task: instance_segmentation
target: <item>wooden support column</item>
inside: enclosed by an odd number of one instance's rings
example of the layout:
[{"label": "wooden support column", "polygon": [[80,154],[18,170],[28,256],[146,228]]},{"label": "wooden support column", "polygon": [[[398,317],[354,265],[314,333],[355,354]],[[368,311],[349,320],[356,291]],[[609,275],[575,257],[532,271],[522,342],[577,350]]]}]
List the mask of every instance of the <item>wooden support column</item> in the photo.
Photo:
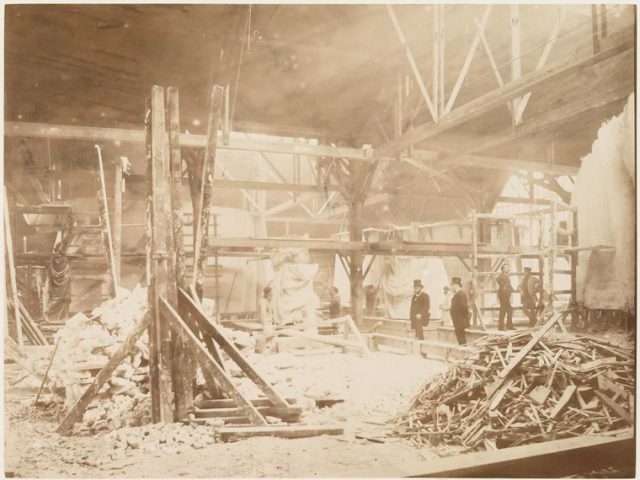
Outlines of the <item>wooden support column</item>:
[{"label": "wooden support column", "polygon": [[116,280],[120,285],[121,277],[121,253],[122,231],[122,193],[123,171],[122,161],[118,161],[115,163],[114,186],[114,203],[113,226],[113,243],[115,266],[115,276]]},{"label": "wooden support column", "polygon": [[[175,267],[175,285],[180,288],[186,288],[184,258],[183,221],[181,187],[181,170],[182,166],[180,146],[179,103],[178,89],[170,86],[167,90],[167,105],[169,128],[171,195]],[[187,411],[193,404],[193,383],[195,376],[195,365],[183,334],[173,330],[172,335],[172,343],[173,363],[172,367],[174,392],[175,418],[179,420],[187,417]]]},{"label": "wooden support column", "polygon": [[[521,59],[521,39],[520,20],[519,5],[517,4],[510,5],[511,15],[511,80],[514,81],[520,78],[522,74]],[[520,100],[521,99],[517,98],[513,100],[513,107],[512,105],[513,112],[518,112],[519,108]]]},{"label": "wooden support column", "polygon": [[[350,257],[350,266],[349,270],[350,278],[351,306],[352,316],[359,327],[362,327],[363,307],[363,256],[360,251],[354,250]],[[362,220],[363,203],[362,199],[354,198],[351,203],[349,211],[349,232],[351,241],[362,241],[362,235],[363,231]]]},{"label": "wooden support column", "polygon": [[97,182],[98,192],[98,201],[99,209],[102,225],[102,239],[110,271],[111,283],[110,288],[112,297],[116,297],[118,286],[116,260],[115,261],[114,247],[111,224],[110,223],[103,161],[101,148],[99,145],[95,145],[98,157]]},{"label": "wooden support column", "polygon": [[194,225],[195,229],[194,244],[194,265],[192,285],[201,300],[204,289],[204,269],[207,258],[208,234],[213,187],[213,181],[217,140],[217,132],[221,114],[224,94],[224,88],[216,85],[212,87],[210,99],[210,106],[208,123],[207,140],[205,148],[204,160],[200,174],[200,178],[195,179],[199,186],[198,210],[199,216],[195,215],[196,209],[194,204]]},{"label": "wooden support column", "polygon": [[593,54],[599,53],[600,49],[600,43],[598,21],[598,8],[597,4],[592,4],[591,7],[592,32],[592,44]]},{"label": "wooden support column", "polygon": [[[151,225],[152,229],[151,242],[151,283],[149,304],[151,312],[150,345],[150,362],[156,362],[156,367],[150,369],[150,373],[157,376],[157,396],[154,397],[152,387],[152,416],[154,422],[170,423],[174,420],[173,403],[171,333],[167,320],[159,313],[159,297],[167,298],[170,303],[176,304],[175,263],[173,256],[173,235],[171,201],[169,147],[165,118],[165,101],[164,88],[153,85],[151,95],[150,124],[151,128],[149,158],[151,165]],[[151,344],[155,344],[152,350]]]},{"label": "wooden support column", "polygon": [[[5,245],[5,251],[7,256],[8,262],[7,264],[11,290],[12,299],[14,307],[14,315],[16,330],[16,342],[21,348],[23,345],[23,341],[21,319],[20,314],[19,303],[13,247],[13,242],[11,234],[10,221],[8,202],[8,198],[5,186],[4,193],[4,223]],[[8,335],[8,331],[4,333]]]},{"label": "wooden support column", "polygon": [[[476,210],[471,210],[469,220],[472,229],[471,236],[471,247],[472,245],[471,258],[472,288],[474,302],[478,309],[485,303],[480,301],[482,295],[479,289],[478,280],[478,220],[476,216]],[[479,314],[477,308],[473,314],[473,324],[477,325],[479,320],[478,316]]]}]

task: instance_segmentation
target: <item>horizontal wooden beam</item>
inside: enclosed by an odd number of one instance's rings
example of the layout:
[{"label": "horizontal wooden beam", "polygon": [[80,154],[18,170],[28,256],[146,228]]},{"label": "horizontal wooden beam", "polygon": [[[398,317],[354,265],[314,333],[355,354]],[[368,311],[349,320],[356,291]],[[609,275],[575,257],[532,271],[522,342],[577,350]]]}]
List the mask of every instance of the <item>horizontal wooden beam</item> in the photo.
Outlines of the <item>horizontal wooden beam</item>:
[{"label": "horizontal wooden beam", "polygon": [[[314,251],[334,252],[347,254],[359,250],[362,254],[375,255],[435,256],[447,256],[470,255],[472,245],[465,243],[412,242],[396,241],[370,242],[358,241],[343,241],[327,239],[281,238],[277,237],[267,238],[240,238],[218,237],[209,239],[209,248],[212,253],[217,251],[219,255],[237,252],[256,252],[263,253],[272,249],[285,248],[299,248]],[[515,247],[501,248],[493,246],[481,246],[477,249],[479,254],[510,255],[520,255],[539,250],[530,247]]]},{"label": "horizontal wooden beam", "polygon": [[414,464],[402,464],[404,476],[416,478],[420,477],[441,478],[455,477],[459,478],[468,477],[498,478],[502,477],[521,478],[552,478],[563,477],[574,474],[585,474],[591,471],[612,467],[629,467],[634,470],[635,446],[635,437],[630,429],[618,436],[606,435],[582,436],[484,452],[476,452],[448,457]]},{"label": "horizontal wooden beam", "polygon": [[400,152],[418,143],[429,139],[502,106],[509,101],[545,84],[553,81],[557,81],[582,71],[608,59],[633,49],[634,44],[632,28],[629,39],[625,36],[620,43],[597,54],[567,65],[567,62],[558,63],[522,76],[518,79],[511,82],[461,106],[447,114],[440,117],[437,125],[432,122],[416,127],[397,139],[391,141],[375,150],[376,157],[396,156]]},{"label": "horizontal wooden beam", "polygon": [[[97,142],[104,142],[143,143],[145,138],[143,129],[130,129],[63,125],[53,125],[38,123],[19,122],[5,121],[5,136],[18,137],[79,140]],[[373,161],[372,150],[368,150],[345,147],[337,147],[326,145],[316,145],[247,139],[244,134],[239,139],[232,133],[228,144],[223,144],[220,131],[218,150],[258,151],[274,153],[345,158],[354,160]],[[205,147],[206,135],[180,133],[180,147]]]}]

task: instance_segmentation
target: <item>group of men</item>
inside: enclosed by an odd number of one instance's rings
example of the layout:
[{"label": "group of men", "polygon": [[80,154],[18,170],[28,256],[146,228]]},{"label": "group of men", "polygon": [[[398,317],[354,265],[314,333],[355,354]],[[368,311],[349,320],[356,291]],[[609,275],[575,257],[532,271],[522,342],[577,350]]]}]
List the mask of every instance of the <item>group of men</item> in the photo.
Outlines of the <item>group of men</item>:
[{"label": "group of men", "polygon": [[[471,313],[468,304],[466,292],[462,288],[462,283],[460,277],[453,277],[451,284],[452,295],[449,310],[458,344],[466,344],[466,335],[465,330],[469,325]],[[423,340],[424,336],[423,327],[428,325],[430,314],[430,299],[428,294],[423,291],[424,287],[421,280],[414,280],[414,294],[412,298],[410,309],[410,315],[411,328],[415,331],[417,340]]]},{"label": "group of men", "polygon": [[[450,316],[458,343],[466,344],[466,336],[465,329],[469,327],[471,315],[466,292],[462,288],[460,277],[454,277],[451,283],[452,297],[448,287],[444,287],[445,300],[441,306],[444,318]],[[521,295],[523,310],[529,321],[529,327],[535,327],[538,316],[544,307],[542,300],[542,291],[540,279],[532,275],[531,267],[525,267],[522,283],[519,288]],[[423,327],[427,326],[430,316],[430,296],[425,292],[421,280],[414,280],[414,294],[412,298],[409,315],[412,328],[418,340],[424,340]],[[497,294],[500,307],[498,327],[501,331],[505,330],[505,319],[507,330],[513,330],[513,308],[511,304],[511,295],[516,291],[511,284],[509,264],[504,264],[497,280],[498,286]]]},{"label": "group of men", "polygon": [[[532,275],[532,271],[530,267],[525,267],[523,279],[519,289],[521,295],[523,311],[528,318],[530,327],[534,327],[537,322],[538,313],[545,307],[542,300],[542,291],[540,279]],[[511,283],[510,275],[511,275],[509,263],[505,263],[501,268],[501,272],[497,280],[498,286],[498,290],[497,294],[500,308],[499,313],[498,330],[505,330],[505,318],[506,320],[506,330],[514,330],[512,319],[513,317],[513,308],[511,304],[511,296],[515,291]]]}]

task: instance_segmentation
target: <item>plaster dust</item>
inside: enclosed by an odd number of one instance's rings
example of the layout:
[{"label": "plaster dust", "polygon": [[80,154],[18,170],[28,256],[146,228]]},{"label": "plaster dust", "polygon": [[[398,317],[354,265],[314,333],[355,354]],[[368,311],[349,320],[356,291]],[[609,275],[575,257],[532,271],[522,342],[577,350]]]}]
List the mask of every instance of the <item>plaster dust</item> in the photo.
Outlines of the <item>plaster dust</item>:
[{"label": "plaster dust", "polygon": [[583,158],[577,177],[572,202],[578,213],[578,243],[580,247],[603,245],[615,247],[615,251],[600,250],[579,252],[577,270],[577,301],[589,308],[633,310],[635,305],[635,218],[635,181],[634,148],[635,120],[634,98],[631,94],[621,114],[604,123],[599,130],[590,154]]},{"label": "plaster dust", "polygon": [[[341,397],[345,402],[329,408],[305,410],[302,421],[309,424],[343,424],[346,432],[340,436],[323,436],[293,440],[258,437],[227,444],[217,443],[167,450],[146,451],[128,448],[116,451],[110,441],[113,435],[60,437],[53,433],[61,419],[62,410],[45,411],[28,406],[33,398],[5,396],[5,472],[13,472],[14,476],[59,478],[66,477],[212,477],[268,477],[320,476],[325,477],[402,476],[407,465],[438,457],[430,448],[416,449],[404,440],[383,436],[392,429],[394,416],[402,409],[427,378],[445,370],[448,364],[412,356],[405,356],[377,352],[364,359],[350,353],[314,354],[309,350],[305,354],[249,355],[249,359],[259,372],[274,382],[278,391],[285,395],[294,394],[306,408],[313,405],[312,398],[316,396]],[[382,439],[385,443],[375,443],[361,437]]]}]

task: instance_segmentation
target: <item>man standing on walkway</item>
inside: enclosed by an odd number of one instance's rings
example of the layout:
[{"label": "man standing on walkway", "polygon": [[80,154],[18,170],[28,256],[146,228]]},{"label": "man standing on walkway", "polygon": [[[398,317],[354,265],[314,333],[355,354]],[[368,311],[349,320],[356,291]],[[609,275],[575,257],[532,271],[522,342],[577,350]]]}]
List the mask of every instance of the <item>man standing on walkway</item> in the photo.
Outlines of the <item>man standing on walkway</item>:
[{"label": "man standing on walkway", "polygon": [[461,279],[458,277],[453,277],[451,287],[454,293],[454,294],[451,300],[450,313],[457,340],[460,345],[466,344],[466,334],[465,330],[469,325],[469,321],[470,313],[468,305],[467,296],[461,285]]},{"label": "man standing on walkway", "polygon": [[423,291],[423,286],[420,279],[414,281],[414,295],[412,298],[410,309],[410,314],[411,328],[415,331],[417,340],[424,340],[423,326],[427,326],[429,321],[430,299],[427,293]]},{"label": "man standing on walkway", "polygon": [[509,331],[514,329],[512,322],[513,310],[511,303],[511,295],[514,290],[511,283],[510,276],[510,265],[507,262],[500,267],[502,272],[497,279],[498,286],[498,290],[497,294],[500,306],[499,316],[498,329],[502,331],[504,330],[504,324],[505,316],[507,323],[506,327]]},{"label": "man standing on walkway", "polygon": [[540,283],[539,279],[531,275],[531,267],[524,267],[524,276],[520,288],[522,303],[522,307],[525,314],[529,319],[529,327],[535,327],[537,321],[538,299],[537,299],[540,288]]}]

